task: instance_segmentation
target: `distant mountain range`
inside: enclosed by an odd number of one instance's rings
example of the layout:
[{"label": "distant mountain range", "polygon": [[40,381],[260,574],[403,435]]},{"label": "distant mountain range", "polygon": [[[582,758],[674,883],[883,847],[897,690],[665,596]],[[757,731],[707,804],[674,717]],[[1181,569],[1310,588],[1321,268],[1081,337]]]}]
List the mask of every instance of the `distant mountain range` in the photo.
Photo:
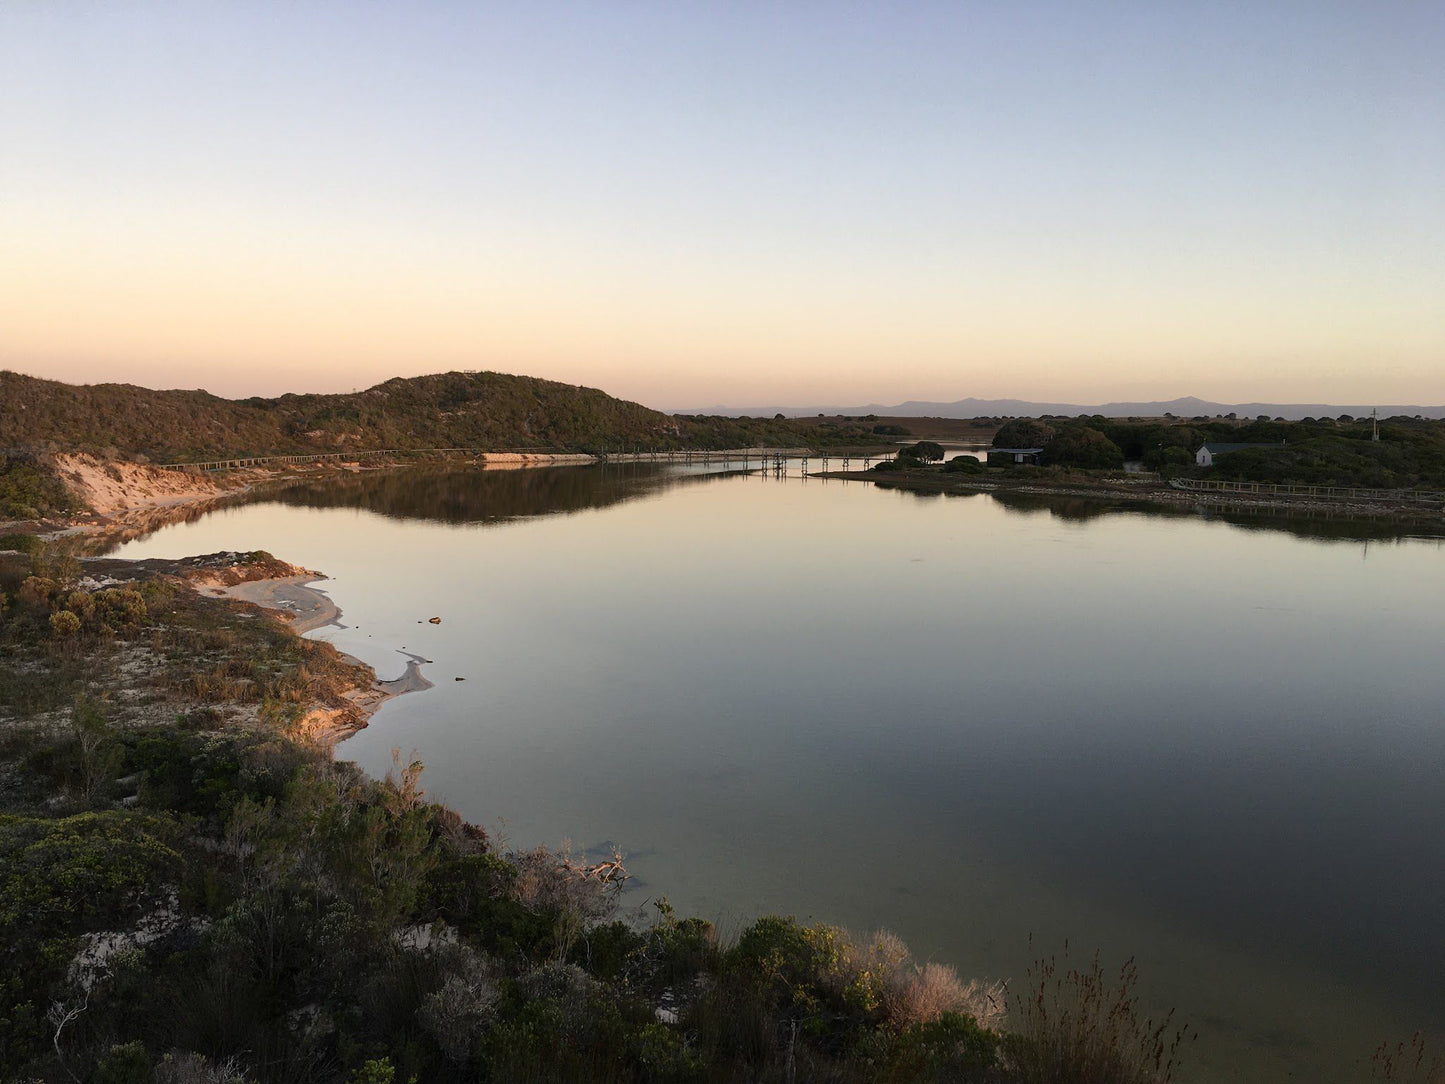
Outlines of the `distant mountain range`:
[{"label": "distant mountain range", "polygon": [[1065,415],[1096,414],[1112,417],[1157,417],[1169,414],[1184,417],[1226,415],[1231,413],[1248,418],[1264,415],[1294,420],[1306,417],[1368,416],[1376,408],[1382,418],[1398,415],[1445,419],[1445,406],[1383,404],[1357,405],[1257,403],[1224,404],[1190,396],[1167,401],[1117,402],[1093,405],[1001,399],[967,398],[951,402],[910,401],[893,405],[784,407],[712,407],[674,413],[750,417],[771,417],[780,413],[788,417],[811,417],[819,414],[857,416],[970,418],[984,416],[1036,417],[1044,414]]}]

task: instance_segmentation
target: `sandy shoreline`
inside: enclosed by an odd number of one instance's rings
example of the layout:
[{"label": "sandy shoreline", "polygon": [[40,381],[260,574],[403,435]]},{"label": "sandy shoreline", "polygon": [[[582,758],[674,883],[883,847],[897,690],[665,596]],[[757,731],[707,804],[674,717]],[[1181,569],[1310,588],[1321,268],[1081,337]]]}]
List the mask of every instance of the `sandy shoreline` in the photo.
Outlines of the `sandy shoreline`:
[{"label": "sandy shoreline", "polygon": [[[327,578],[315,572],[305,571],[298,574],[247,581],[227,586],[209,586],[202,582],[193,585],[203,594],[248,602],[275,613],[289,629],[299,636],[330,625],[341,627],[339,608],[327,594],[311,585]],[[427,660],[420,656],[402,651],[408,660],[402,675],[391,679],[376,678],[369,687],[360,687],[345,694],[356,713],[318,707],[313,709],[301,720],[300,727],[309,739],[333,746],[365,728],[371,717],[386,703],[400,696],[433,688],[434,684],[420,670]],[[360,666],[368,665],[344,652],[339,652],[344,659]]]},{"label": "sandy shoreline", "polygon": [[280,614],[294,632],[300,635],[339,621],[340,610],[326,593],[308,586],[327,578],[319,574],[307,572],[296,575],[248,581],[225,587],[197,587],[207,593],[253,603]]}]

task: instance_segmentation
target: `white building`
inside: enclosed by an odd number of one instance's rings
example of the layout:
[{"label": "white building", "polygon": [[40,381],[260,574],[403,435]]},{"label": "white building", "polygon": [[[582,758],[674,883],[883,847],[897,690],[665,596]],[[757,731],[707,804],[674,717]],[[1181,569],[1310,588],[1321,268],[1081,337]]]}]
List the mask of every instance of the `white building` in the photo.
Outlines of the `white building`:
[{"label": "white building", "polygon": [[1284,447],[1283,442],[1277,443],[1218,443],[1208,442],[1200,446],[1195,455],[1196,464],[1205,467],[1211,467],[1218,456],[1245,449],[1264,448],[1278,449]]}]

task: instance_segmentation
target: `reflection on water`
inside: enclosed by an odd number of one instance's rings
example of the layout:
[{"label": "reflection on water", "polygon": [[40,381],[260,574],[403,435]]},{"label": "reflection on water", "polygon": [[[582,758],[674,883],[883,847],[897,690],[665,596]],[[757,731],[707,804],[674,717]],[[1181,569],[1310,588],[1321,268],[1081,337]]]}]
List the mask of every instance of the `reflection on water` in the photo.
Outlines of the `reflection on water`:
[{"label": "reflection on water", "polygon": [[[729,478],[736,472],[719,469],[694,470],[646,463],[462,472],[448,467],[425,467],[402,471],[386,471],[297,481],[252,499],[306,507],[359,509],[393,518],[468,523],[575,512],[646,497],[662,489]],[[1393,541],[1445,537],[1445,518],[1405,520],[1318,508],[1285,511],[1278,508],[1163,504],[1148,501],[1022,493],[1003,490],[985,495],[1008,511],[1082,521],[1108,516],[1128,515],[1170,518],[1205,518],[1248,530],[1281,531],[1305,538],[1346,541]],[[973,492],[907,491],[918,500],[982,496]],[[945,445],[974,452],[980,445]],[[187,513],[190,520],[204,513]]]},{"label": "reflection on water", "polygon": [[1323,508],[1282,509],[1278,507],[1251,507],[1236,505],[1211,505],[1204,502],[1188,505],[1163,504],[1137,500],[1053,496],[997,491],[990,496],[1007,510],[1023,513],[1045,513],[1063,520],[1084,521],[1106,516],[1129,515],[1169,518],[1207,519],[1243,529],[1287,533],[1303,538],[1327,541],[1391,541],[1445,538],[1445,519],[1438,514],[1411,519],[1364,515],[1352,511]]},{"label": "reflection on water", "polygon": [[261,498],[301,507],[358,509],[397,519],[423,519],[455,524],[483,522],[594,509],[645,496],[659,488],[725,476],[722,471],[715,474],[686,474],[656,464],[630,463],[603,465],[460,472],[453,468],[425,468],[351,475],[335,479],[303,480]]},{"label": "reflection on water", "polygon": [[1193,1081],[1361,1080],[1374,1043],[1445,1021],[1445,788],[1445,669],[1439,665],[1439,541],[1401,537],[1379,521],[1269,520],[990,495],[928,497],[856,483],[699,476],[644,466],[499,473],[424,472],[356,477],[337,489],[300,490],[163,531],[122,551],[140,557],[257,547],[326,572],[349,627],[323,633],[390,676],[402,668],[401,648],[425,653],[436,689],[391,703],[340,752],[381,773],[395,744],[419,750],[429,790],[522,845],[571,839],[594,850],[617,841],[641,877],[634,901],[666,893],[681,909],[717,915],[732,930],[761,910],[817,916],[863,929],[887,924],[920,950],[973,973],[1021,980],[1034,943],[1138,956],[1153,1005],[1174,1006],[1200,1028]]}]

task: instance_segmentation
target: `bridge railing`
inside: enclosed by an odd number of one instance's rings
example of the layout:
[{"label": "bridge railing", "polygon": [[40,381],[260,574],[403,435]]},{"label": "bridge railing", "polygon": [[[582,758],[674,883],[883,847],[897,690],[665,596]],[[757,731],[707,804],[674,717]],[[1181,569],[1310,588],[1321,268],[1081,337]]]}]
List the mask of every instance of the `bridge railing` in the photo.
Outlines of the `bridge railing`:
[{"label": "bridge railing", "polygon": [[1301,496],[1320,499],[1430,503],[1445,503],[1445,492],[1433,491],[1327,486],[1281,483],[1239,482],[1209,479],[1176,478],[1169,481],[1170,486],[1177,489],[1200,492],[1216,492],[1284,496]]}]

